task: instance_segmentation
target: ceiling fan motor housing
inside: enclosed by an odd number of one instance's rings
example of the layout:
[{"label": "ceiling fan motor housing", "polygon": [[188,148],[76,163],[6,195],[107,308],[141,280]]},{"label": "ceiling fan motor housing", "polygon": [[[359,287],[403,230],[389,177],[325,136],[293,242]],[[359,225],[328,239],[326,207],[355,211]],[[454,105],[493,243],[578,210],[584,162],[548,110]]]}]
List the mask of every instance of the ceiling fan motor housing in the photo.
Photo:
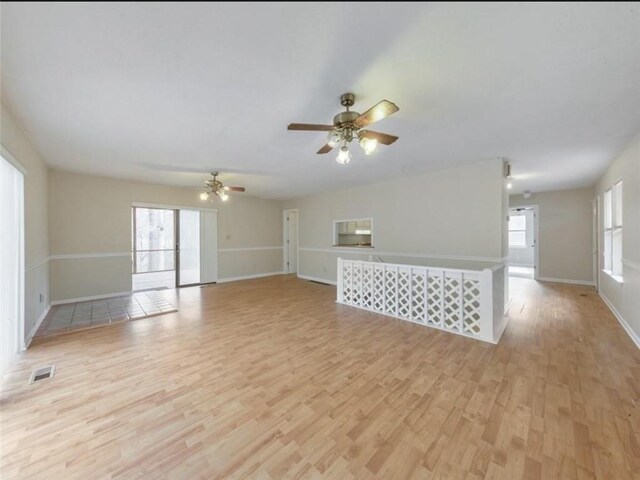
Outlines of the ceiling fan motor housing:
[{"label": "ceiling fan motor housing", "polygon": [[346,112],[341,112],[334,116],[333,122],[336,127],[344,126],[344,124],[351,124],[361,115],[357,112],[353,111],[344,111]]}]

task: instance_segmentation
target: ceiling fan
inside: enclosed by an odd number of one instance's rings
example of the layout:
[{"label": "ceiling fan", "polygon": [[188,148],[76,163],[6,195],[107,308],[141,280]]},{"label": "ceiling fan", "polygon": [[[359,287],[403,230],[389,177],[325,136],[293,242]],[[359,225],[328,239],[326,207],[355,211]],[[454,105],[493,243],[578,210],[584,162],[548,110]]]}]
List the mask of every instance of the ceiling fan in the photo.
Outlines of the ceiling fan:
[{"label": "ceiling fan", "polygon": [[351,93],[343,93],[340,98],[341,105],[345,107],[347,111],[341,112],[334,116],[333,125],[292,123],[288,125],[288,130],[309,131],[328,131],[328,142],[316,153],[321,154],[329,153],[334,148],[341,145],[336,161],[341,164],[349,163],[351,156],[347,145],[356,138],[367,156],[373,152],[379,144],[390,145],[400,137],[364,129],[369,125],[393,114],[399,110],[398,106],[386,100],[381,101],[362,114],[350,110],[355,101],[355,95]]},{"label": "ceiling fan", "polygon": [[242,187],[236,187],[224,186],[222,182],[217,179],[219,172],[211,172],[212,177],[213,178],[204,182],[206,186],[207,190],[200,195],[201,200],[207,200],[211,195],[215,195],[219,197],[223,202],[227,201],[229,197],[227,192],[244,192],[246,188]]}]

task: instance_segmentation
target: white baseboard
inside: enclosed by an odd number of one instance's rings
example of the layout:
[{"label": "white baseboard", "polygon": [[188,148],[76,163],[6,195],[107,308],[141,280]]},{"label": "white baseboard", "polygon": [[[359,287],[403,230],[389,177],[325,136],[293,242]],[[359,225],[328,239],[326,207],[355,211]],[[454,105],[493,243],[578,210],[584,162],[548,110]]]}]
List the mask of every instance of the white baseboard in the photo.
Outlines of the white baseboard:
[{"label": "white baseboard", "polygon": [[52,301],[50,304],[52,306],[71,303],[103,299],[108,298],[129,295],[135,292],[131,291],[126,291],[122,292],[117,292],[105,294],[69,299]]},{"label": "white baseboard", "polygon": [[266,277],[280,275],[285,274],[281,270],[276,272],[270,272],[243,276],[223,278],[218,279],[216,283],[225,283],[243,280],[253,279]]},{"label": "white baseboard", "polygon": [[617,310],[612,303],[602,292],[598,292],[599,295],[614,315],[620,324],[634,343],[640,350],[640,338],[633,330],[630,325],[626,322],[622,316]]},{"label": "white baseboard", "polygon": [[298,278],[311,281],[332,285],[337,285],[336,281],[329,280],[317,277],[311,276],[302,275],[298,274]]},{"label": "white baseboard", "polygon": [[22,351],[26,351],[30,345],[31,341],[32,341],[35,334],[49,312],[52,305],[47,305],[43,312],[40,316],[37,321],[28,334],[23,346]]},{"label": "white baseboard", "polygon": [[512,263],[508,263],[508,266],[520,267],[529,268],[534,268],[534,265],[532,264],[528,264]]},{"label": "white baseboard", "polygon": [[538,277],[537,281],[543,281],[557,283],[562,283],[580,285],[590,286],[594,286],[596,284],[592,281],[586,281],[578,280],[564,279],[548,277]]}]

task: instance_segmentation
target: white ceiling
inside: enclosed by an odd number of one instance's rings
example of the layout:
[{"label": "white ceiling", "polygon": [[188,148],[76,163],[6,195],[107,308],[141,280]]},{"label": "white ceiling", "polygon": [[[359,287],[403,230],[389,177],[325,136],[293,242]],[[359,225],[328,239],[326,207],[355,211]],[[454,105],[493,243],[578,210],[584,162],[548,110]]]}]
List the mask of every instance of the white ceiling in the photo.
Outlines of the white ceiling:
[{"label": "white ceiling", "polygon": [[[392,3],[322,4],[2,3],[2,96],[49,164],[62,169],[170,184],[200,186],[208,170],[220,169],[227,183],[245,185],[249,194],[270,198],[285,198],[503,156],[512,161],[515,191],[557,189],[590,185],[640,128],[640,5],[636,3],[518,4],[514,3],[410,4]],[[325,143],[325,133],[286,131],[289,122],[328,123],[341,108],[337,97],[346,90],[357,93],[355,110],[362,112],[384,97],[398,104],[401,110],[372,129],[399,135],[399,142],[365,158],[359,151],[348,166],[337,165],[334,154],[316,156],[315,151]]]}]

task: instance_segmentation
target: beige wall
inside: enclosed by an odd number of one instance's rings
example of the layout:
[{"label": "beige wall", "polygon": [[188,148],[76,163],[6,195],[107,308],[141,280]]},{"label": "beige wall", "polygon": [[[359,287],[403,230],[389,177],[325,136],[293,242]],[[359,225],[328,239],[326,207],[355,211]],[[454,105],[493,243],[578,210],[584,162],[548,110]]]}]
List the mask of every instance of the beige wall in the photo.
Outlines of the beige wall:
[{"label": "beige wall", "polygon": [[49,197],[50,202],[51,298],[55,301],[121,292],[131,290],[131,265],[129,253],[131,249],[131,205],[135,202],[218,209],[218,280],[282,271],[282,210],[280,202],[260,199],[237,193],[226,203],[203,202],[199,199],[200,189],[165,186],[78,174],[53,170],[50,175]]},{"label": "beige wall", "polygon": [[592,206],[592,202],[595,196],[594,188],[585,188],[548,192],[537,193],[527,200],[521,195],[510,195],[510,207],[533,205],[539,205],[539,279],[572,281],[578,283],[593,283]]},{"label": "beige wall", "polygon": [[[595,187],[602,204],[602,197],[604,192],[619,180],[623,179],[623,244],[622,248],[623,266],[623,283],[618,283],[603,272],[599,272],[599,282],[600,292],[617,312],[635,338],[636,343],[640,348],[640,132],[623,152],[611,165]],[[600,245],[603,245],[603,225],[600,221],[599,229]]]},{"label": "beige wall", "polygon": [[[299,275],[329,281],[336,281],[337,257],[367,259],[369,255],[377,255],[387,262],[391,262],[475,268],[502,261],[508,250],[505,241],[507,198],[504,193],[504,180],[502,174],[502,161],[488,160],[461,167],[437,171],[360,187],[351,188],[285,201],[285,208],[299,209]],[[333,249],[333,221],[373,217],[373,249]]]},{"label": "beige wall", "polygon": [[20,162],[27,171],[24,183],[25,213],[25,337],[28,337],[37,321],[43,315],[49,300],[49,266],[47,261],[49,256],[48,215],[47,207],[48,193],[48,169],[43,159],[31,143],[29,139],[7,107],[2,102],[1,106],[0,129],[0,141],[16,160]]}]

